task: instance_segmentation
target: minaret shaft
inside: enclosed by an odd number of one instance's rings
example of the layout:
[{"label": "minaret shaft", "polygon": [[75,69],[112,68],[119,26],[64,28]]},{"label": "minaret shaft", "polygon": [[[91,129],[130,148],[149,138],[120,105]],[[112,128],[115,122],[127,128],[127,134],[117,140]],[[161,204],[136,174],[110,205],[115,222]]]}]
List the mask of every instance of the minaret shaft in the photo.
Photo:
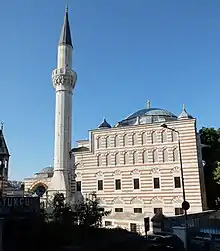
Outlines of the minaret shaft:
[{"label": "minaret shaft", "polygon": [[62,44],[58,46],[58,50],[57,67],[59,69],[64,68],[71,69],[72,65],[72,47],[69,45],[64,45]]}]

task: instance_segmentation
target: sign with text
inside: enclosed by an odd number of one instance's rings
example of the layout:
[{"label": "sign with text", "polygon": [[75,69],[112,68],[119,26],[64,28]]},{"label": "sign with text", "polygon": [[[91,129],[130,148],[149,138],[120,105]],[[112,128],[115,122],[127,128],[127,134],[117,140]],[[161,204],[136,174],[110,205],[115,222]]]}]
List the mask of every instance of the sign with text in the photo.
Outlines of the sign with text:
[{"label": "sign with text", "polygon": [[30,213],[34,213],[39,214],[40,212],[40,198],[38,197],[0,197],[0,215],[7,215],[14,212]]}]

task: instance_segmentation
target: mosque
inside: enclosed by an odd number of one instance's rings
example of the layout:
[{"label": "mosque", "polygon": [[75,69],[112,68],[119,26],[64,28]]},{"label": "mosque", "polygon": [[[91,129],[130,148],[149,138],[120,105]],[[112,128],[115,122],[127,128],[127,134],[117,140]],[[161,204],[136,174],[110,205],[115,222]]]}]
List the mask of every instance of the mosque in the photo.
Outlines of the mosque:
[{"label": "mosque", "polygon": [[[90,139],[77,141],[76,147],[72,148],[72,94],[77,78],[76,74],[72,69],[72,43],[70,27],[68,17],[68,10],[66,10],[58,47],[57,67],[52,73],[53,85],[56,95],[55,128],[54,157],[54,167],[47,167],[30,177],[24,179],[26,193],[31,193],[46,199],[58,191],[64,193],[67,200],[73,202],[78,200],[95,192],[100,199],[101,206],[106,210],[111,210],[111,214],[104,219],[103,225],[107,227],[115,227],[119,226],[130,230],[143,231],[144,217],[152,217],[155,213],[160,212],[167,216],[184,214],[181,205],[183,201],[183,184],[186,199],[190,204],[189,213],[196,213],[207,209],[201,149],[202,147],[196,127],[196,119],[187,112],[184,105],[179,117],[165,109],[151,107],[148,100],[144,108],[131,114],[114,125],[110,125],[105,119],[98,127],[88,132]],[[183,172],[184,182],[182,182],[181,167]]]}]

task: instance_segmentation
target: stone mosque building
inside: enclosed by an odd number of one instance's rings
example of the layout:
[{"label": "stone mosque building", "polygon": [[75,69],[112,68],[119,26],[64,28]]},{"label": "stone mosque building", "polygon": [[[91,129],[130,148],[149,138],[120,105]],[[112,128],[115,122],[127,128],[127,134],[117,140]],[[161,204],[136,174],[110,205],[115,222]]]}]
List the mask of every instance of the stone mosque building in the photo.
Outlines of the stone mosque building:
[{"label": "stone mosque building", "polygon": [[[189,213],[197,213],[206,209],[206,198],[201,150],[202,146],[196,128],[196,119],[187,113],[184,106],[178,116],[164,109],[150,107],[149,100],[143,109],[138,110],[114,125],[110,125],[105,119],[97,128],[88,132],[89,140],[79,140],[76,147],[72,148],[72,93],[77,79],[76,74],[71,68],[72,64],[72,43],[67,9],[58,46],[58,57],[57,68],[52,72],[53,83],[56,93],[55,136],[54,167],[46,167],[32,177],[24,179],[26,193],[31,193],[44,199],[58,191],[63,192],[68,200],[73,202],[92,193],[96,192],[102,206],[106,210],[111,210],[111,214],[104,220],[103,225],[110,227],[123,227],[128,229],[135,228],[143,232],[144,217],[151,217],[160,210],[166,216],[178,215],[183,213],[181,206],[183,199],[183,192],[182,188],[180,154],[181,152],[186,199],[190,204]],[[179,152],[179,141],[181,150]]]}]

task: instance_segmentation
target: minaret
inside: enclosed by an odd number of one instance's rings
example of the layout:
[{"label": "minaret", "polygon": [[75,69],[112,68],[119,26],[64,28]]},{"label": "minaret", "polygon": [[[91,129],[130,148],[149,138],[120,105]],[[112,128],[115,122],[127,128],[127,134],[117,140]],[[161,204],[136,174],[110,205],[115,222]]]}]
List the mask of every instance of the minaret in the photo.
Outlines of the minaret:
[{"label": "minaret", "polygon": [[71,199],[70,182],[70,175],[71,171],[70,160],[70,153],[72,145],[72,92],[74,88],[76,81],[76,73],[71,69],[72,65],[72,42],[70,29],[68,17],[68,8],[66,8],[64,23],[62,27],[60,38],[58,46],[58,53],[57,68],[52,73],[53,86],[54,86],[56,94],[55,123],[55,130],[54,153],[54,173],[50,184],[48,189],[49,195],[59,192],[64,194],[67,200]]}]

